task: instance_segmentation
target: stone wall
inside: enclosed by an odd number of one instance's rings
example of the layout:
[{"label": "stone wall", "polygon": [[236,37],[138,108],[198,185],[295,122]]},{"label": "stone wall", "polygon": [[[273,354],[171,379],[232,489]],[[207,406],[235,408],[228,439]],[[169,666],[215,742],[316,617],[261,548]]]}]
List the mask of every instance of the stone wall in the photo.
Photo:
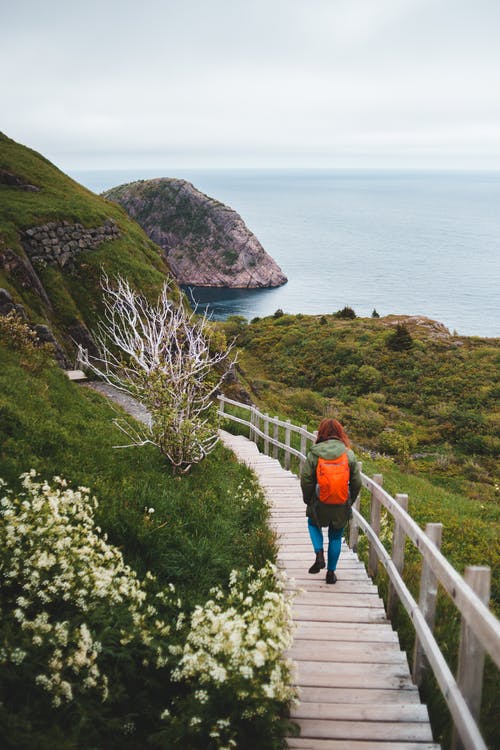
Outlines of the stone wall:
[{"label": "stone wall", "polygon": [[44,264],[58,265],[62,268],[71,268],[75,256],[84,251],[93,250],[106,241],[117,239],[121,236],[120,230],[113,220],[107,219],[102,226],[91,228],[84,228],[80,223],[60,222],[52,222],[27,229],[23,234],[23,245],[32,262],[36,265]]}]

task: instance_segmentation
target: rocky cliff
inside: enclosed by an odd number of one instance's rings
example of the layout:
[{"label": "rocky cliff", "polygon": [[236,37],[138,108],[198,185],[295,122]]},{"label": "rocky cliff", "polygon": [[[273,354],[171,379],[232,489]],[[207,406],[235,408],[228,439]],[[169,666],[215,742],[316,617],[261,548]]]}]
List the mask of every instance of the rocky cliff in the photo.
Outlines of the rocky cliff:
[{"label": "rocky cliff", "polygon": [[277,264],[267,253],[236,211],[202,193],[186,180],[167,178],[134,182],[111,189],[102,195],[108,199],[118,203],[141,225],[151,239],[164,250],[169,266],[179,283],[200,286],[241,288],[275,287],[286,283],[287,279]]}]

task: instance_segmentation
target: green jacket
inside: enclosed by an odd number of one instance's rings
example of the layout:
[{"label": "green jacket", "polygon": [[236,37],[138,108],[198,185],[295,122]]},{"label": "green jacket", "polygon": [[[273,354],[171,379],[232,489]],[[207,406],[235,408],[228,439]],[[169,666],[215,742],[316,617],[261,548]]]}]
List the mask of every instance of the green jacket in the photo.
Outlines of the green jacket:
[{"label": "green jacket", "polygon": [[359,493],[362,485],[361,476],[356,457],[352,450],[347,449],[347,453],[350,472],[349,489],[349,498],[346,505],[328,505],[319,501],[316,494],[316,469],[319,455],[327,460],[337,458],[346,451],[346,446],[339,440],[332,439],[313,445],[308,454],[301,475],[301,485],[303,500],[307,505],[306,516],[310,518],[319,526],[328,526],[330,522],[337,529],[343,528],[346,524],[349,517],[350,507]]}]

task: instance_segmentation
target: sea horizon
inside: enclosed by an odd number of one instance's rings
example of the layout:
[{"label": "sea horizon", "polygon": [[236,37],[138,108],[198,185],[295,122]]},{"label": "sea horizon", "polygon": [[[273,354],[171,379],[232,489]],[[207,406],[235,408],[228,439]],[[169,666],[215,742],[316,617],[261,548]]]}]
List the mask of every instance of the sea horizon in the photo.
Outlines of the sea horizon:
[{"label": "sea horizon", "polygon": [[381,315],[416,315],[433,319],[462,336],[499,337],[500,323],[497,284],[500,267],[500,171],[484,169],[324,168],[263,168],[175,170],[128,169],[72,170],[67,173],[96,194],[122,183],[164,176],[186,179],[204,193],[235,209],[288,277],[288,284],[278,288],[251,290],[211,288],[195,289],[195,296],[201,310],[207,309],[216,320],[237,314],[250,319],[273,314],[278,308],[287,313],[328,314],[350,305],[359,317],[369,317],[374,309]]}]

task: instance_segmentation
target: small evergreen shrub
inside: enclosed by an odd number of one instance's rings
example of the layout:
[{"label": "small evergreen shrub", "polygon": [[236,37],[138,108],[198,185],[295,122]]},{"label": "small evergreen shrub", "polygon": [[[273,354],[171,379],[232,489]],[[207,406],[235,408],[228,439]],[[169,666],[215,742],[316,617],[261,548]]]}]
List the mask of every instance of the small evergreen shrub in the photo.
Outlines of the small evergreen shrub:
[{"label": "small evergreen shrub", "polygon": [[355,312],[350,306],[345,306],[345,307],[335,313],[334,312],[334,317],[340,319],[354,319],[357,317]]},{"label": "small evergreen shrub", "polygon": [[386,344],[388,348],[394,351],[406,351],[412,348],[414,344],[413,340],[409,331],[405,324],[398,323],[395,330],[388,338]]}]

